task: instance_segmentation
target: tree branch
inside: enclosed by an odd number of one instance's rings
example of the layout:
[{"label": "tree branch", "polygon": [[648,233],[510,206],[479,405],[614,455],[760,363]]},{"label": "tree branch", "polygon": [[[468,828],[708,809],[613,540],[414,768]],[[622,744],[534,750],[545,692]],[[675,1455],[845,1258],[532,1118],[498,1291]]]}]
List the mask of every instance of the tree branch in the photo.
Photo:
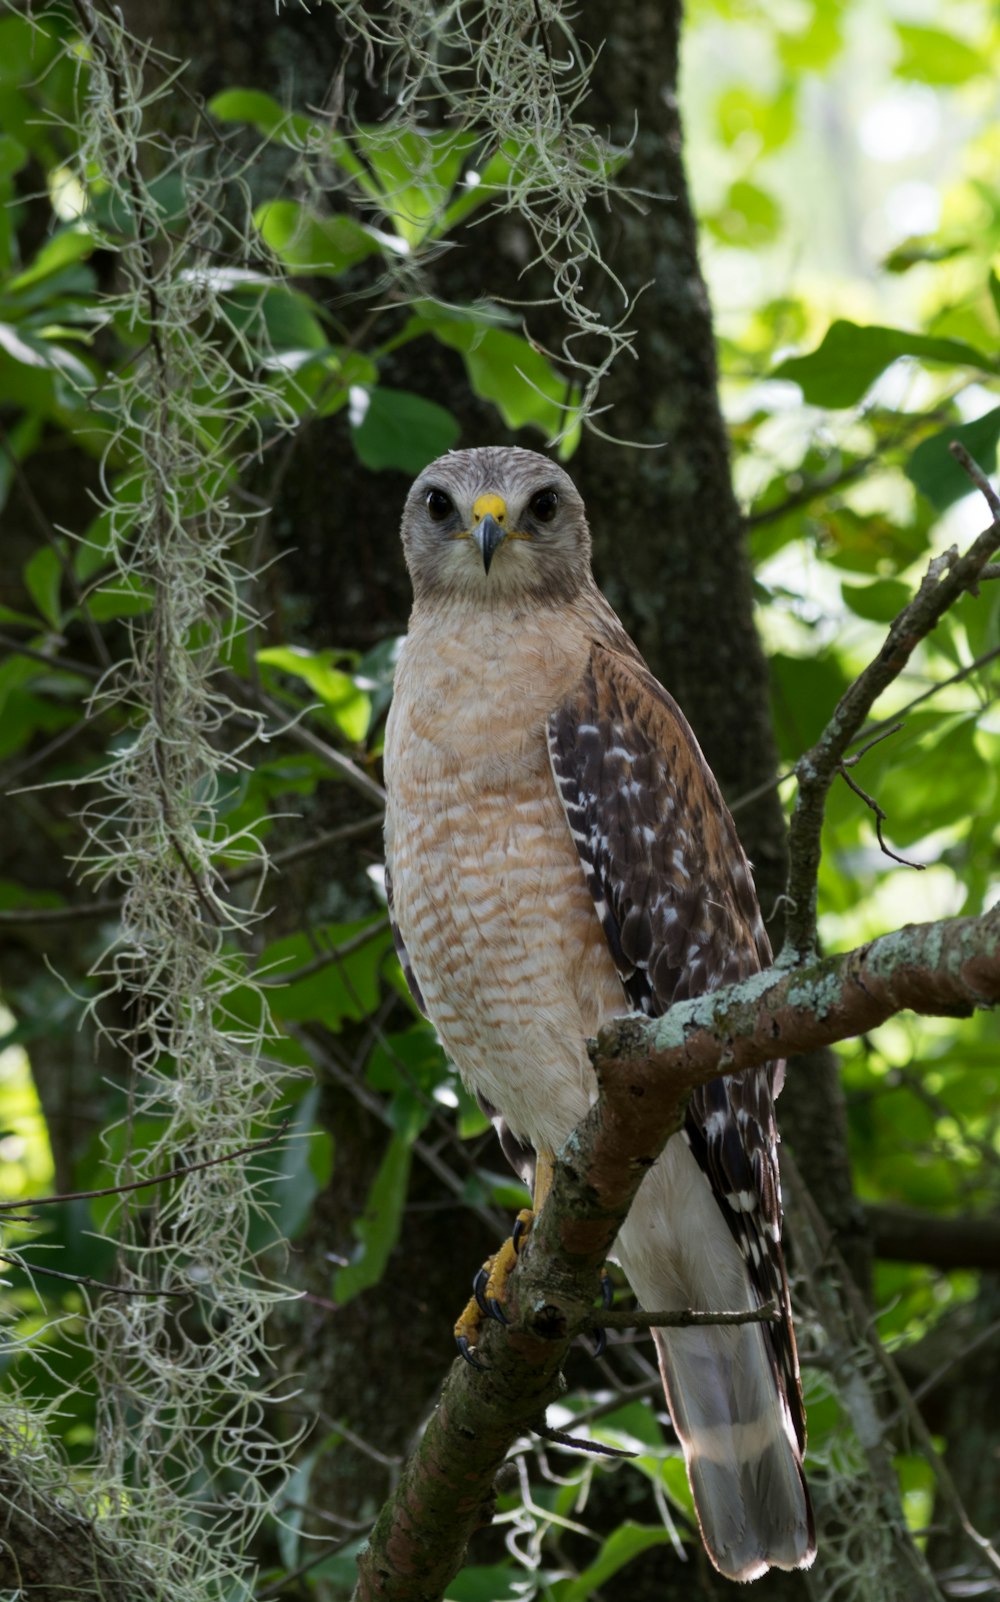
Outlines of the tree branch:
[{"label": "tree branch", "polygon": [[792,967],[783,963],[736,985],[676,1005],[659,1020],[636,1015],[610,1020],[592,1047],[599,1099],[559,1153],[551,1191],[509,1281],[505,1303],[509,1326],[486,1325],[477,1352],[486,1374],[457,1360],[417,1450],[404,1467],[396,1492],[383,1509],[360,1564],[356,1601],[437,1602],[460,1566],[471,1534],[491,1519],[493,1478],[518,1434],[544,1424],[544,1408],[559,1395],[559,1370],[572,1339],[592,1323],[600,1271],[643,1177],[681,1121],[689,1091],[723,1073],[739,1072],[862,1033],[904,1008],[927,1014],[963,1015],[1000,1001],[1000,908],[986,915],[906,927],[852,951]]},{"label": "tree branch", "polygon": [[818,742],[796,764],[798,791],[790,826],[786,945],[792,952],[805,956],[815,949],[817,881],[826,798],[848,750],[880,694],[899,676],[915,649],[965,591],[974,591],[1000,542],[999,501],[987,479],[958,441],[949,449],[988,502],[993,520],[961,557],[953,547],[932,561],[915,597],[895,619],[878,654],[842,696]]},{"label": "tree branch", "polygon": [[1000,1218],[987,1216],[941,1216],[919,1209],[883,1204],[867,1204],[865,1208],[865,1218],[872,1237],[876,1256],[888,1260],[923,1263],[943,1269],[972,1268],[1000,1271]]}]

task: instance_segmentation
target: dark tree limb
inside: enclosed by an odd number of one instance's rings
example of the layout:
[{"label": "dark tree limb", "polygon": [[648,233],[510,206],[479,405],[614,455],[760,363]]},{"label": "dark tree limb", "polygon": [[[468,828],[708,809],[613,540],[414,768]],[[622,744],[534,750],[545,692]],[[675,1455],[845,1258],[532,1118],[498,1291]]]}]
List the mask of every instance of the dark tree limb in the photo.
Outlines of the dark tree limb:
[{"label": "dark tree limb", "polygon": [[720,1074],[742,1071],[862,1033],[904,1009],[932,1015],[962,1016],[1000,1002],[1000,908],[983,916],[908,926],[847,953],[792,967],[780,964],[746,981],[676,1005],[661,1019],[632,1016],[611,1020],[591,1048],[599,1090],[597,1102],[561,1151],[551,1190],[509,1283],[505,1306],[509,1327],[487,1324],[478,1352],[485,1374],[455,1362],[438,1406],[359,1562],[358,1601],[437,1602],[462,1563],[469,1537],[491,1517],[493,1478],[518,1435],[544,1422],[545,1406],[559,1395],[561,1366],[571,1341],[591,1323],[600,1270],[644,1176],[680,1123],[689,1092]]},{"label": "dark tree limb", "polygon": [[926,1264],[946,1270],[965,1268],[1000,1271],[1000,1217],[959,1215],[942,1217],[919,1209],[883,1204],[867,1204],[864,1209],[876,1255],[882,1259]]}]

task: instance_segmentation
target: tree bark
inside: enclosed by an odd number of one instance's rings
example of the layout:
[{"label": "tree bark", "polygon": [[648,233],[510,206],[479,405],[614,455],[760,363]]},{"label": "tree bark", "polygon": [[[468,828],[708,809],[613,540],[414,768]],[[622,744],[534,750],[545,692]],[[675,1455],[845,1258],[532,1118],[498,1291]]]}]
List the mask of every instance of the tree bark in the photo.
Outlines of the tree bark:
[{"label": "tree bark", "polygon": [[6,1595],[29,1602],[114,1602],[155,1602],[164,1595],[157,1579],[120,1551],[91,1521],[72,1506],[70,1500],[36,1490],[17,1456],[0,1450],[0,1589]]}]

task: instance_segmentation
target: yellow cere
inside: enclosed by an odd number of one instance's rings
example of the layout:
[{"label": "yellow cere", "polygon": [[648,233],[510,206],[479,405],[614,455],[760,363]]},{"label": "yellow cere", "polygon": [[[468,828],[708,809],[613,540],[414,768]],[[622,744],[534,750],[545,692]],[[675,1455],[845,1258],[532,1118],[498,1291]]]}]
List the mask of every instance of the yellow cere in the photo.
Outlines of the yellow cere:
[{"label": "yellow cere", "polygon": [[494,494],[483,494],[477,498],[473,506],[473,516],[476,523],[480,522],[487,516],[492,516],[501,527],[505,525],[507,514],[506,503],[501,496]]}]

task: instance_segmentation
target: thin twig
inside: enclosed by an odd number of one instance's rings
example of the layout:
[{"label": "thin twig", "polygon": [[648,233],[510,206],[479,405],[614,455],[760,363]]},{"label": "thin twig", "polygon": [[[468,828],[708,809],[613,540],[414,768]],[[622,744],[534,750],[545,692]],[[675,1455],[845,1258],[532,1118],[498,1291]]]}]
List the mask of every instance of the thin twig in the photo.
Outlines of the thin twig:
[{"label": "thin twig", "polygon": [[286,987],[314,974],[352,954],[388,932],[386,922],[381,918],[376,918],[373,922],[336,947],[320,951],[314,959],[296,969],[284,974],[279,971],[268,978],[255,975],[255,981],[261,990]]},{"label": "thin twig", "polygon": [[[26,926],[67,923],[89,920],[120,913],[123,903],[121,898],[108,898],[91,902],[51,907],[0,909],[0,926]],[[267,871],[282,867],[341,841],[345,841],[372,832],[382,824],[382,814],[374,814],[368,818],[332,829],[271,856],[266,865]],[[261,865],[255,862],[227,876],[226,885],[231,888],[260,874]],[[357,948],[349,943],[330,955],[330,960]],[[280,980],[286,984],[305,975],[303,969]],[[365,942],[356,936],[359,945]]]},{"label": "thin twig", "polygon": [[245,704],[249,701],[279,720],[283,731],[289,739],[318,755],[337,773],[369,800],[384,808],[386,795],[383,787],[348,757],[301,725],[298,721],[289,722],[288,710],[262,691],[255,691],[243,681],[227,675],[227,681],[232,685]]},{"label": "thin twig", "polygon": [[122,902],[116,899],[106,899],[87,903],[49,907],[0,909],[0,926],[29,927],[85,921],[120,913]]},{"label": "thin twig", "polygon": [[272,1147],[282,1138],[291,1120],[287,1116],[276,1131],[270,1136],[218,1157],[183,1165],[146,1179],[98,1189],[57,1194],[45,1197],[22,1198],[15,1202],[0,1202],[0,1215],[19,1208],[45,1206],[122,1194],[160,1185],[168,1181],[199,1171],[238,1160],[246,1156]]},{"label": "thin twig", "polygon": [[[891,717],[883,721],[893,725],[892,732],[901,726],[908,713],[946,689],[965,680],[980,669],[1000,657],[1000,645],[978,655],[972,662],[945,678],[938,681],[907,702]],[[771,793],[796,775],[797,763],[773,779],[763,782],[730,802],[729,807],[732,813],[736,813],[764,795]],[[881,722],[864,727],[850,744],[848,749],[871,732],[883,726]],[[979,577],[994,576],[985,567]],[[1000,564],[996,574],[1000,577]]]},{"label": "thin twig", "polygon": [[900,864],[922,872],[927,865],[904,858],[895,852],[885,843],[882,827],[888,816],[878,802],[853,779],[847,770],[847,761],[842,761],[839,765],[840,775],[852,791],[860,797],[874,814],[876,821],[876,833],[879,846],[885,855]]},{"label": "thin twig", "polygon": [[0,1250],[0,1260],[32,1277],[36,1273],[66,1281],[78,1286],[124,1296],[155,1297],[183,1297],[191,1295],[191,1291],[187,1289],[178,1290],[135,1288],[115,1285],[89,1277],[55,1269],[35,1262],[27,1262],[17,1253]]},{"label": "thin twig", "polygon": [[638,1454],[623,1449],[617,1448],[589,1439],[577,1437],[546,1425],[535,1428],[533,1433],[545,1440],[570,1449],[612,1458],[625,1459],[634,1459]]},{"label": "thin twig", "polygon": [[783,1316],[775,1299],[753,1309],[709,1311],[686,1309],[648,1312],[639,1309],[602,1311],[591,1313],[587,1326],[596,1329],[645,1329],[673,1327],[681,1328],[780,1322]]},{"label": "thin twig", "polygon": [[4,632],[0,632],[0,646],[12,653],[43,664],[51,670],[72,672],[96,681],[103,676],[103,671],[90,664],[68,657],[55,657],[22,642]]},{"label": "thin twig", "polygon": [[796,765],[798,790],[789,832],[789,867],[785,944],[787,952],[801,956],[815,949],[818,875],[826,797],[849,749],[878,697],[900,675],[914,650],[964,592],[975,591],[983,570],[1000,545],[1000,498],[963,447],[953,442],[950,450],[987,500],[993,520],[962,556],[953,548],[933,559],[914,599],[901,611],[892,624],[880,651],[841,697],[820,738]]}]

